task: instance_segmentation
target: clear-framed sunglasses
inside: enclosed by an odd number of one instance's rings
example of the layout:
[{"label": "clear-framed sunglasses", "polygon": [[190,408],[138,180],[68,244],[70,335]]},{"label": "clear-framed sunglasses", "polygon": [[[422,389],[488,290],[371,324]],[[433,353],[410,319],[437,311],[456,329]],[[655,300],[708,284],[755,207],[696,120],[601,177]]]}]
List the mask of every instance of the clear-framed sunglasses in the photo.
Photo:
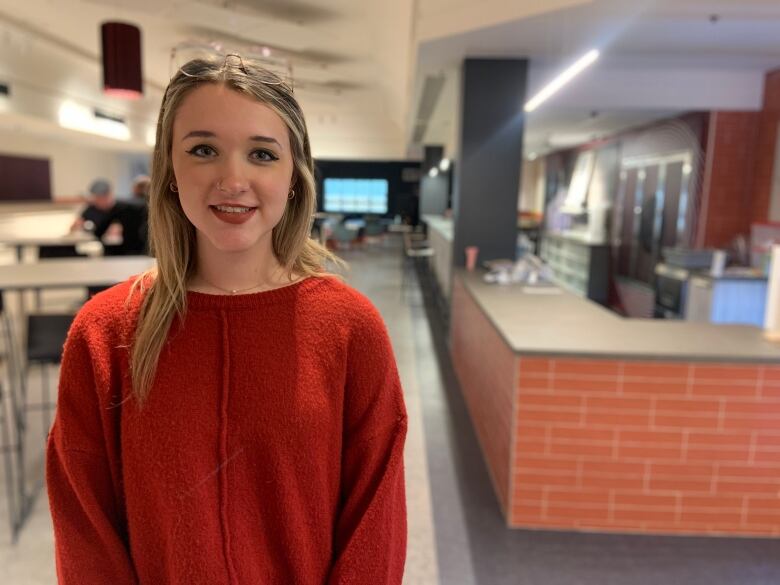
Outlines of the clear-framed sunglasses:
[{"label": "clear-framed sunglasses", "polygon": [[191,62],[195,60],[204,61],[212,65],[225,66],[229,64],[239,66],[244,72],[259,76],[263,82],[270,85],[283,84],[288,86],[291,91],[294,87],[292,67],[289,62],[283,59],[272,58],[269,54],[261,52],[230,50],[216,43],[183,42],[173,47],[171,53],[169,73],[170,80],[179,72],[192,77],[196,77],[200,74],[197,69]]}]

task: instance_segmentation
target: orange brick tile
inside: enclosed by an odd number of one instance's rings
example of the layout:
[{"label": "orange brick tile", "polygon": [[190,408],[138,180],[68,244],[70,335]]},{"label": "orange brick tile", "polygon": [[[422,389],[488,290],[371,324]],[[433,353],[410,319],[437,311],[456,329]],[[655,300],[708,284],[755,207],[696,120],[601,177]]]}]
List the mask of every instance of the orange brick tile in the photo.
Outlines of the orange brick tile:
[{"label": "orange brick tile", "polygon": [[741,511],[743,506],[744,498],[740,496],[704,495],[682,494],[681,507],[684,509],[694,509],[709,508],[723,510]]},{"label": "orange brick tile", "polygon": [[697,464],[693,465],[685,463],[656,463],[654,462],[650,464],[650,477],[661,477],[710,478],[715,471],[714,465],[707,465]]},{"label": "orange brick tile", "polygon": [[757,449],[765,449],[769,450],[776,449],[780,450],[780,434],[776,434],[764,431],[757,433],[756,440],[756,445]]},{"label": "orange brick tile", "polygon": [[674,508],[677,503],[677,497],[673,495],[638,493],[616,493],[614,496],[614,505],[617,507],[647,507]]},{"label": "orange brick tile", "polygon": [[641,395],[650,397],[663,396],[684,396],[687,391],[687,385],[682,382],[652,381],[624,379],[623,384],[623,394]]},{"label": "orange brick tile", "polygon": [[522,392],[519,396],[518,405],[520,410],[530,407],[539,407],[559,409],[575,409],[579,410],[582,406],[583,398],[578,396],[566,395],[559,395],[548,393]]},{"label": "orange brick tile", "polygon": [[619,363],[614,361],[588,360],[556,360],[554,367],[555,374],[565,374],[587,376],[611,376],[616,377],[619,373]]},{"label": "orange brick tile", "polygon": [[780,527],[780,512],[754,511],[748,510],[745,525],[748,526],[752,525],[767,526],[772,526],[775,531],[779,525]]},{"label": "orange brick tile", "polygon": [[605,507],[609,504],[610,496],[608,491],[604,490],[574,490],[552,489],[547,492],[547,501],[548,505],[577,507],[584,506],[598,506]]},{"label": "orange brick tile", "polygon": [[766,497],[748,496],[747,501],[748,511],[758,513],[763,512],[776,513],[780,513],[780,495],[773,497]]},{"label": "orange brick tile", "polygon": [[682,445],[673,446],[673,445],[652,446],[648,445],[624,444],[620,443],[618,447],[618,458],[638,458],[664,460],[680,460],[682,457]]},{"label": "orange brick tile", "polygon": [[512,503],[511,508],[514,513],[519,513],[531,516],[537,516],[541,517],[543,515],[544,503],[542,500],[529,500],[515,499]]},{"label": "orange brick tile", "polygon": [[691,399],[680,398],[676,399],[660,398],[656,402],[656,410],[667,413],[682,414],[716,414],[720,411],[721,403],[719,399],[711,399],[707,398]]},{"label": "orange brick tile", "polygon": [[623,376],[628,377],[657,378],[674,379],[681,381],[687,380],[689,372],[691,366],[687,363],[657,362],[626,362],[624,365]]},{"label": "orange brick tile", "polygon": [[711,446],[726,450],[736,450],[749,449],[751,442],[751,433],[716,433],[700,431],[691,431],[688,436],[688,446]]},{"label": "orange brick tile", "polygon": [[715,381],[719,382],[732,381],[749,381],[756,382],[759,377],[760,367],[752,365],[746,366],[724,366],[714,365],[694,364],[692,375],[695,381]]},{"label": "orange brick tile", "polygon": [[[758,418],[771,418],[780,419],[780,402],[762,399],[760,400],[727,400],[725,406],[727,407],[725,412],[727,416],[737,415],[748,416]],[[779,425],[776,429],[780,429]]]},{"label": "orange brick tile", "polygon": [[632,430],[622,429],[618,431],[618,439],[621,444],[641,444],[645,445],[668,444],[681,445],[683,438],[683,431],[647,430]]},{"label": "orange brick tile", "polygon": [[774,366],[764,366],[762,376],[765,383],[775,385],[780,385],[780,367]]},{"label": "orange brick tile", "polygon": [[651,477],[648,482],[648,486],[651,491],[660,491],[667,490],[672,491],[695,492],[708,492],[711,488],[711,480],[707,478],[701,479],[687,479],[683,477],[670,478],[668,477]]},{"label": "orange brick tile", "polygon": [[767,417],[760,417],[745,415],[738,413],[726,414],[723,419],[723,429],[727,431],[757,431],[766,429],[773,430],[780,427],[780,417],[773,414]]},{"label": "orange brick tile", "polygon": [[693,396],[726,397],[730,398],[741,397],[758,397],[759,388],[757,384],[747,385],[730,384],[726,383],[696,382],[691,386],[691,392]]},{"label": "orange brick tile", "polygon": [[520,371],[531,373],[537,373],[546,374],[551,372],[553,360],[546,358],[541,358],[521,357],[519,360]]},{"label": "orange brick tile", "polygon": [[617,393],[618,387],[618,379],[576,378],[577,377],[568,378],[563,378],[555,377],[552,382],[552,386],[556,390],[571,392],[604,393]]},{"label": "orange brick tile", "polygon": [[612,513],[614,520],[619,522],[623,521],[636,523],[657,522],[655,523],[666,522],[671,523],[675,521],[677,511],[672,508],[662,508],[648,509],[628,507],[624,508],[619,508],[615,507]]},{"label": "orange brick tile", "polygon": [[560,518],[575,521],[591,519],[594,520],[607,520],[608,516],[608,509],[605,507],[579,507],[559,505],[552,505],[548,504],[546,514],[548,519]]},{"label": "orange brick tile", "polygon": [[515,485],[521,485],[527,487],[542,486],[546,487],[553,486],[574,487],[578,485],[578,477],[574,474],[535,473],[535,472],[520,471],[515,474]]},{"label": "orange brick tile", "polygon": [[747,463],[750,459],[750,448],[744,446],[732,449],[727,449],[722,447],[710,446],[689,445],[684,456],[685,460],[695,462],[718,462],[741,463]]},{"label": "orange brick tile", "polygon": [[534,487],[530,487],[516,486],[513,491],[514,491],[513,497],[515,502],[524,501],[530,505],[533,502],[543,503],[544,497],[545,492],[543,488],[538,486]]},{"label": "orange brick tile", "polygon": [[588,396],[585,399],[585,409],[616,411],[632,411],[637,410],[643,412],[649,412],[652,406],[652,400],[648,398],[643,398],[619,396],[610,397]]},{"label": "orange brick tile", "polygon": [[541,409],[526,407],[520,409],[518,413],[518,424],[533,423],[561,424],[572,423],[579,423],[582,415],[581,411],[577,410],[566,411],[551,409]]},{"label": "orange brick tile", "polygon": [[780,451],[774,450],[766,450],[763,449],[755,451],[753,458],[753,462],[760,465],[780,465]]},{"label": "orange brick tile", "polygon": [[517,425],[515,432],[517,438],[523,437],[528,438],[545,439],[548,433],[549,425],[538,425],[527,424],[525,425]]},{"label": "orange brick tile", "polygon": [[518,379],[518,390],[522,393],[526,391],[537,392],[542,391],[549,392],[552,388],[552,378],[548,377],[526,376],[521,374]]},{"label": "orange brick tile", "polygon": [[627,475],[623,476],[617,475],[593,475],[583,474],[580,480],[581,486],[586,489],[619,490],[640,490],[644,488],[645,481],[643,475]]},{"label": "orange brick tile", "polygon": [[553,427],[551,430],[551,438],[553,442],[570,441],[601,442],[612,442],[615,436],[615,431],[608,429],[578,428],[566,427]]},{"label": "orange brick tile", "polygon": [[749,477],[753,478],[774,479],[780,479],[780,467],[776,466],[742,465],[723,465],[719,467],[719,476],[727,478],[737,479]]},{"label": "orange brick tile", "polygon": [[585,425],[600,425],[612,427],[648,427],[650,422],[650,412],[642,412],[638,411],[628,412],[594,411],[588,409],[585,413]]},{"label": "orange brick tile", "polygon": [[679,415],[669,414],[662,411],[656,412],[653,418],[653,424],[658,427],[664,427],[686,429],[700,429],[717,430],[719,426],[719,416],[715,413],[700,415]]},{"label": "orange brick tile", "polygon": [[576,473],[579,468],[578,461],[574,458],[553,458],[541,456],[530,456],[527,454],[518,458],[515,466],[518,471],[543,472],[550,471],[562,473]]},{"label": "orange brick tile", "polygon": [[750,494],[770,496],[777,495],[780,490],[780,481],[773,481],[761,479],[755,479],[735,480],[718,478],[716,485],[716,492],[724,494],[735,494],[746,495]]},{"label": "orange brick tile", "polygon": [[645,471],[645,464],[636,462],[612,461],[583,461],[582,468],[583,475],[604,475],[613,477],[618,476],[629,476],[642,477]]},{"label": "orange brick tile", "polygon": [[741,511],[711,510],[691,510],[683,508],[681,512],[680,520],[683,522],[711,524],[712,523],[717,523],[725,529],[732,527],[737,527],[741,524],[742,518]]},{"label": "orange brick tile", "polygon": [[760,388],[760,393],[761,397],[774,400],[780,399],[780,385],[776,385],[772,386],[765,384]]},{"label": "orange brick tile", "polygon": [[765,384],[761,388],[760,393],[762,398],[767,398],[771,400],[780,400],[780,386],[769,386]]},{"label": "orange brick tile", "polygon": [[603,443],[567,442],[552,442],[549,447],[550,453],[557,455],[567,455],[577,457],[589,456],[608,457],[612,455],[613,448],[611,444]]}]

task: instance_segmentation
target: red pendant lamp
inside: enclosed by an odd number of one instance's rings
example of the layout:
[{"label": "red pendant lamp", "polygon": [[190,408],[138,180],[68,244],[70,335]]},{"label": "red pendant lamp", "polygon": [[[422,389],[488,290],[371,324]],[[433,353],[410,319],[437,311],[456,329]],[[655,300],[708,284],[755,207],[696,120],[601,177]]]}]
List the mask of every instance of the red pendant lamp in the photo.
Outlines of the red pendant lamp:
[{"label": "red pendant lamp", "polygon": [[101,25],[103,72],[103,79],[104,93],[109,96],[125,99],[139,99],[143,96],[141,54],[141,34],[139,28],[130,24],[118,22],[106,22]]}]

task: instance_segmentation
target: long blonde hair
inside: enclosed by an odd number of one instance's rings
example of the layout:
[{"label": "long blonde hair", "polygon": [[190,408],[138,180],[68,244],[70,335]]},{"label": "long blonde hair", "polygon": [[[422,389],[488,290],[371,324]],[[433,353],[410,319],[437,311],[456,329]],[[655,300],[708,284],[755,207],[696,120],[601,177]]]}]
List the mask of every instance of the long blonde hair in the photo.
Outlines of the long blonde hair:
[{"label": "long blonde hair", "polygon": [[155,268],[139,276],[131,288],[129,300],[135,292],[143,295],[130,354],[130,364],[133,392],[140,407],[144,404],[151,390],[159,359],[175,316],[184,317],[187,309],[187,284],[196,267],[196,230],[184,214],[177,195],[171,188],[174,178],[171,151],[173,124],[178,109],[187,95],[203,84],[220,84],[269,106],[281,117],[288,129],[294,165],[292,184],[296,195],[288,202],[283,216],[272,232],[272,247],[277,260],[290,277],[295,273],[305,276],[324,276],[327,261],[344,268],[346,264],[309,236],[316,205],[314,170],[308,133],[302,111],[289,86],[280,78],[256,64],[236,56],[219,63],[196,59],[185,64],[169,83],[162,101],[156,132],[156,142],[153,155],[149,201],[149,228],[150,250],[158,262]]}]

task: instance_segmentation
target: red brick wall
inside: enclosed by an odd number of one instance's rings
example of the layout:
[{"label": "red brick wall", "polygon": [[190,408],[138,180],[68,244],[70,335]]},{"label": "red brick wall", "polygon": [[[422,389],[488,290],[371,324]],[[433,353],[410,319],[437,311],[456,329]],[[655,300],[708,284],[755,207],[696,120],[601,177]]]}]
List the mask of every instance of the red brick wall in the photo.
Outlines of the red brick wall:
[{"label": "red brick wall", "polygon": [[519,360],[513,488],[510,522],[511,526],[639,532],[780,535],[780,367],[728,365],[523,358]]},{"label": "red brick wall", "polygon": [[760,114],[756,112],[713,112],[710,121],[710,150],[707,154],[707,171],[709,175],[705,181],[704,204],[701,228],[705,230],[704,247],[726,247],[738,234],[749,235],[752,216],[752,191],[754,172],[756,161],[756,145]]},{"label": "red brick wall", "polygon": [[766,222],[769,216],[771,188],[775,156],[778,126],[780,122],[780,69],[767,74],[765,85],[764,102],[763,111],[759,114],[758,129],[755,153],[755,164],[753,188],[752,217],[752,222]]},{"label": "red brick wall", "polygon": [[453,284],[451,326],[450,330],[452,359],[483,454],[502,508],[507,518],[513,424],[513,403],[515,383],[515,356],[500,336],[459,280],[455,279]]}]

